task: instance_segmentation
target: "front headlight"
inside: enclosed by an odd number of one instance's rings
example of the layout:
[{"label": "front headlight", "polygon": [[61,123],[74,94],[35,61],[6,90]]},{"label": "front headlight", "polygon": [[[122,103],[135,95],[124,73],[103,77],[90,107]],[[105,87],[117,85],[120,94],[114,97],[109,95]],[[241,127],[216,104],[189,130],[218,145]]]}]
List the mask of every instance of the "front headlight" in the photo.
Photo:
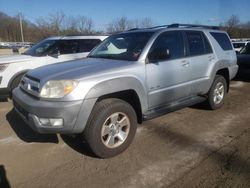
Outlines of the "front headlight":
[{"label": "front headlight", "polygon": [[42,88],[41,92],[40,93],[40,97],[45,98],[61,98],[65,96],[74,90],[75,88],[78,84],[78,82],[74,80],[53,80],[46,82],[46,83]]},{"label": "front headlight", "polygon": [[0,72],[2,72],[7,68],[9,64],[0,64]]}]

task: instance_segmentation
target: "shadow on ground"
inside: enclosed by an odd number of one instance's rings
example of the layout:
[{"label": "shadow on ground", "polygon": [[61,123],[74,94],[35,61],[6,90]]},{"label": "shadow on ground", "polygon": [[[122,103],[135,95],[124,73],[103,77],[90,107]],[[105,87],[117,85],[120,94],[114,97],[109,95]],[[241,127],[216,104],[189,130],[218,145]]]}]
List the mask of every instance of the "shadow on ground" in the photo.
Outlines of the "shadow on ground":
[{"label": "shadow on ground", "polygon": [[[202,144],[197,140],[187,135],[185,135],[175,132],[168,127],[162,127],[156,124],[151,132],[155,134],[165,142],[174,142],[176,146],[178,146],[182,151],[191,146],[191,150],[197,151],[198,148],[206,152],[208,157],[212,160],[216,162],[221,168],[221,176],[223,177],[226,172],[228,172],[237,176],[242,176],[248,181],[250,177],[250,165],[249,158],[244,158],[239,154],[243,151],[240,152],[236,144],[232,145],[233,142],[237,142],[244,134],[249,134],[250,129],[247,129],[237,136],[233,138],[231,142],[219,148],[207,145]],[[178,181],[185,178],[191,172],[189,172],[182,177]]]},{"label": "shadow on ground", "polygon": [[10,188],[10,185],[8,180],[6,176],[6,172],[4,166],[2,165],[0,165],[0,187],[3,188]]},{"label": "shadow on ground", "polygon": [[61,135],[62,140],[70,147],[74,150],[80,153],[81,154],[91,157],[97,158],[96,157],[91,150],[89,146],[86,142],[86,141],[83,140],[81,135]]},{"label": "shadow on ground", "polygon": [[7,113],[6,118],[12,128],[18,137],[22,140],[26,142],[33,142],[50,143],[58,143],[59,141],[57,135],[53,134],[40,134],[32,130],[21,118],[15,111],[13,108],[11,111]]}]

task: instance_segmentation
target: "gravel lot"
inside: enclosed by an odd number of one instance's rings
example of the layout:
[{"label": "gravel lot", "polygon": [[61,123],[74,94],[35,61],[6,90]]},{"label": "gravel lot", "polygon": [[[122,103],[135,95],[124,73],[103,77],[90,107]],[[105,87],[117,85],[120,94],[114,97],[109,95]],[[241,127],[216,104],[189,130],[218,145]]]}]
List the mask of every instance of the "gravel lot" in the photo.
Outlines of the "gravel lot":
[{"label": "gravel lot", "polygon": [[11,102],[0,102],[0,174],[2,185],[21,188],[34,187],[130,187],[225,187],[250,187],[250,82],[246,79],[240,79],[231,83],[230,90],[223,108],[216,111],[210,111],[198,106],[183,109],[146,122],[139,126],[135,139],[130,148],[117,157],[103,160],[93,157],[86,144],[80,143],[78,138],[58,135],[41,135],[34,132],[19,118],[13,110]]}]

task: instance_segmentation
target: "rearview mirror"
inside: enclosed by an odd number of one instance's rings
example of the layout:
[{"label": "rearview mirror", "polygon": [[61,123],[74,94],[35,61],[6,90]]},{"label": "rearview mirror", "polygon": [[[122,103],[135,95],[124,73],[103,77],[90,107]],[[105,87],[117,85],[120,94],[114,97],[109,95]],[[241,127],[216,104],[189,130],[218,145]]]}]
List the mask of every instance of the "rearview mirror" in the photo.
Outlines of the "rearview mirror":
[{"label": "rearview mirror", "polygon": [[164,60],[169,59],[171,55],[170,56],[170,52],[169,49],[165,48],[155,48],[154,50],[149,53],[148,58],[149,60],[154,62],[155,61]]}]

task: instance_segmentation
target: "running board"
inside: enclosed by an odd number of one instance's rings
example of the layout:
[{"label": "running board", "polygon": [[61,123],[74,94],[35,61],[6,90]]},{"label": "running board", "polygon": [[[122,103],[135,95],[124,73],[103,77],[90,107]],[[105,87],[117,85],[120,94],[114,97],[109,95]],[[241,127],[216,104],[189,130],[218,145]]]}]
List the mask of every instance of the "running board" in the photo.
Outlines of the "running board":
[{"label": "running board", "polygon": [[159,107],[152,109],[146,112],[143,116],[143,121],[155,118],[168,113],[181,109],[185,107],[191,106],[205,101],[207,98],[199,96],[194,97],[190,98],[189,98],[185,100],[179,101],[169,104]]}]

